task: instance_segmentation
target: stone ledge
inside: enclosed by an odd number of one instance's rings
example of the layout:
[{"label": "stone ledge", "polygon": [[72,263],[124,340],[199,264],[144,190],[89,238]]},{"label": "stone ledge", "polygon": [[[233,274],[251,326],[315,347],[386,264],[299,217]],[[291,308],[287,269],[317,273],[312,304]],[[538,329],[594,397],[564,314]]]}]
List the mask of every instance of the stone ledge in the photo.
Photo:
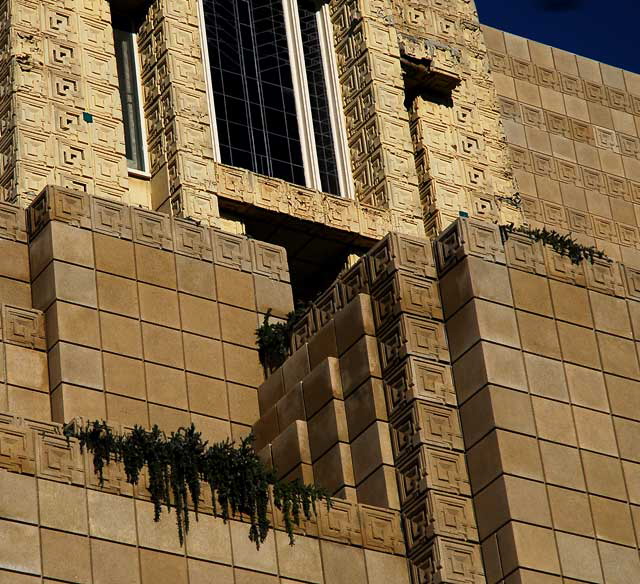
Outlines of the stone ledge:
[{"label": "stone ledge", "polygon": [[[87,452],[81,453],[78,441],[64,437],[62,424],[18,417],[11,414],[0,412],[0,468],[17,474],[32,475],[45,479],[118,495],[150,501],[149,493],[144,486],[145,476],[141,476],[141,485],[133,487],[127,481],[122,465],[112,463],[106,468],[104,489],[100,487],[92,467],[91,455]],[[318,505],[318,516],[301,523],[300,527],[295,530],[298,534],[403,556],[405,549],[399,512],[387,509],[335,499],[330,510],[324,505]],[[274,529],[284,532],[284,525],[281,515],[272,508],[270,515]],[[199,513],[211,515],[213,510],[204,498]],[[127,430],[124,426],[117,424],[109,424],[117,431]],[[242,521],[244,517],[235,517],[235,521]]]},{"label": "stone ledge", "polygon": [[[27,210],[27,229],[29,240],[33,240],[50,221],[61,221],[75,227],[131,241],[143,245],[195,258],[238,270],[249,271],[283,282],[290,282],[286,250],[282,247],[226,232],[186,219],[173,218],[165,214],[137,207],[131,207],[115,201],[89,195],[83,192],[50,185],[42,191]],[[16,207],[17,215],[22,211]]]},{"label": "stone ledge", "polygon": [[413,89],[418,94],[425,90],[430,90],[442,94],[449,94],[460,84],[463,77],[461,66],[461,53],[460,49],[428,39],[421,38],[419,39],[406,34],[399,34],[402,61],[406,77],[410,78]]},{"label": "stone ledge", "polygon": [[549,247],[522,234],[512,233],[504,243],[498,225],[476,219],[459,218],[440,235],[434,244],[439,274],[443,275],[467,256],[475,256],[494,263],[504,264],[512,268],[544,276],[609,295],[640,301],[640,270],[626,266],[620,262],[595,259],[593,263],[586,260],[578,265],[572,264],[568,256],[562,256]]},{"label": "stone ledge", "polygon": [[216,194],[220,199],[221,206],[226,201],[228,205],[242,212],[254,207],[291,216],[300,219],[328,226],[355,235],[378,240],[383,238],[387,232],[394,231],[415,236],[424,236],[423,217],[400,211],[381,208],[363,204],[353,199],[339,197],[292,184],[281,180],[267,177],[245,170],[216,163]]}]

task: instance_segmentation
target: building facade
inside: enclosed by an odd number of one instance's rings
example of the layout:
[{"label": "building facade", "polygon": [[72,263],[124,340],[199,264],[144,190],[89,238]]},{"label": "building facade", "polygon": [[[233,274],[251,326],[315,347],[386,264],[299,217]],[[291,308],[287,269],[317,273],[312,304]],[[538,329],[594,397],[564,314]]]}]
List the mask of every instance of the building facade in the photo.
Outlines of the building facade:
[{"label": "building facade", "polygon": [[[631,584],[640,579],[640,76],[480,25],[472,0],[1,0],[0,191],[0,583],[170,584],[174,583],[477,584]],[[157,425],[167,433],[193,423],[211,443],[255,434],[255,450],[283,478],[314,483],[330,491],[334,504],[298,526],[295,546],[290,546],[278,512],[270,514],[275,528],[258,553],[240,517],[224,524],[206,501],[182,546],[171,514],[155,523],[148,490],[128,484],[122,468],[111,464],[100,487],[88,453],[63,435],[63,425],[77,418],[106,420],[117,430]],[[289,358],[269,372],[261,365],[255,333],[267,313],[283,321],[299,301],[306,307],[293,328]],[[512,225],[570,235],[574,243],[603,251],[606,257],[576,263],[534,237],[503,228]]]}]

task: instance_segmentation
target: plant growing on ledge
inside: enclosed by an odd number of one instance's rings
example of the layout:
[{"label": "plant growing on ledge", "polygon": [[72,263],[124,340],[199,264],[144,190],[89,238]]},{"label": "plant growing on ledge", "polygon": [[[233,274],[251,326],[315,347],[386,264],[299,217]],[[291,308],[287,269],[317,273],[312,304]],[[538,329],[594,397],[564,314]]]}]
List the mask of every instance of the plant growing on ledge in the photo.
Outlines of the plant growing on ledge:
[{"label": "plant growing on ledge", "polygon": [[272,314],[272,309],[269,309],[265,314],[262,325],[256,329],[256,335],[260,361],[266,371],[272,372],[283,364],[289,355],[292,334],[294,327],[299,320],[307,311],[308,305],[300,303],[295,310],[289,313],[285,322],[277,322],[273,324],[269,322]]},{"label": "plant growing on ledge", "polygon": [[75,421],[65,426],[64,432],[68,439],[75,438],[79,440],[81,451],[85,449],[93,455],[93,466],[102,487],[104,483],[104,468],[111,462],[122,462],[128,483],[138,485],[143,466],[148,468],[148,489],[154,508],[154,520],[159,521],[163,506],[176,512],[178,535],[181,545],[189,528],[189,497],[197,521],[202,483],[208,484],[211,491],[214,516],[227,520],[240,514],[246,516],[250,523],[249,539],[259,548],[266,538],[271,526],[268,518],[269,494],[272,487],[274,506],[283,513],[285,529],[293,545],[293,526],[299,524],[301,515],[308,519],[316,512],[316,502],[323,500],[330,506],[330,498],[323,489],[297,481],[285,482],[277,480],[275,473],[266,467],[252,447],[253,436],[243,439],[239,445],[229,441],[208,445],[194,427],[181,428],[168,437],[155,425],[150,432],[136,425],[128,434],[116,434],[105,422],[94,421],[80,427]]},{"label": "plant growing on ledge", "polygon": [[611,262],[611,260],[603,251],[599,250],[593,246],[585,246],[575,241],[568,235],[563,235],[553,230],[541,229],[533,229],[523,226],[515,227],[513,223],[508,225],[500,225],[500,231],[504,243],[512,232],[524,235],[535,241],[540,241],[545,245],[550,247],[562,256],[567,256],[573,264],[578,265],[586,259],[593,264],[595,259],[600,259]]}]

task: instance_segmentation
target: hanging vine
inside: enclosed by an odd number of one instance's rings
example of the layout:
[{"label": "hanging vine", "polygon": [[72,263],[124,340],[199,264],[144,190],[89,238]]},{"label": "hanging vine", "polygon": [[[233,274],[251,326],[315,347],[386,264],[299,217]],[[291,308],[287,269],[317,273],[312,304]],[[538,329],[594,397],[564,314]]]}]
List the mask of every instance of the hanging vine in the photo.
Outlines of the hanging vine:
[{"label": "hanging vine", "polygon": [[270,308],[265,314],[262,325],[256,329],[256,335],[260,361],[263,366],[268,372],[272,372],[284,363],[290,353],[291,339],[294,327],[300,319],[308,310],[308,304],[300,303],[295,310],[289,313],[285,322],[279,322],[273,323],[269,322],[273,312]]},{"label": "hanging vine", "polygon": [[540,229],[532,229],[524,226],[516,227],[512,224],[499,226],[503,241],[506,241],[511,233],[516,233],[524,235],[535,241],[541,241],[542,244],[550,247],[562,256],[567,256],[573,264],[578,265],[583,261],[586,260],[593,264],[595,259],[602,259],[610,262],[611,260],[603,251],[599,250],[593,246],[585,246],[575,241],[568,235],[563,235],[555,231],[544,228]]},{"label": "hanging vine", "polygon": [[293,544],[293,526],[299,524],[302,515],[309,520],[316,511],[316,503],[323,500],[330,506],[330,498],[323,489],[297,481],[285,482],[277,480],[275,473],[266,467],[258,457],[252,445],[253,436],[243,439],[239,445],[228,441],[209,445],[196,430],[193,424],[187,428],[181,428],[168,437],[155,425],[150,432],[138,425],[128,434],[116,434],[104,421],[92,421],[81,427],[74,423],[68,424],[63,431],[68,439],[78,438],[81,450],[85,449],[93,455],[93,467],[102,487],[104,483],[104,468],[111,462],[119,462],[123,464],[127,482],[137,486],[143,467],[148,469],[148,489],[154,508],[154,520],[159,521],[163,506],[169,511],[175,509],[178,534],[181,546],[189,529],[189,500],[197,521],[202,484],[206,483],[211,491],[214,516],[227,520],[240,514],[245,515],[250,523],[249,539],[259,548],[268,535],[270,524],[268,517],[269,493],[272,487],[275,507],[282,512],[286,531]]}]

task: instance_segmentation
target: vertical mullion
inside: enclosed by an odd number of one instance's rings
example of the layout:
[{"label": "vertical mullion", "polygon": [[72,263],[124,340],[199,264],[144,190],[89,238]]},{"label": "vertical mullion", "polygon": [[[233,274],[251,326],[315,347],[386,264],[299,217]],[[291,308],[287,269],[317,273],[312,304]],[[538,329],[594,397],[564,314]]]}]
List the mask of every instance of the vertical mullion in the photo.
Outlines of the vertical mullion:
[{"label": "vertical mullion", "polygon": [[333,29],[330,18],[328,5],[323,4],[317,14],[317,18],[323,66],[329,104],[336,161],[338,168],[338,178],[342,197],[355,198],[354,182],[352,174],[351,159],[348,143],[341,90],[338,81],[338,71],[334,48]]},{"label": "vertical mullion", "polygon": [[[262,129],[262,141],[264,145],[264,155],[267,169],[266,174],[273,176],[273,164],[269,140],[267,138],[267,129],[265,121],[265,103],[262,79],[262,72],[258,62],[257,48],[258,46],[254,11],[249,8],[249,19],[251,27],[252,40],[253,44],[253,59],[256,72],[260,111],[260,125]],[[256,172],[260,172],[260,166],[258,160],[258,148],[256,142],[255,135],[256,123],[250,107],[247,110],[247,117],[250,130],[249,137],[251,145],[254,168]],[[238,29],[238,39],[240,63],[242,71],[246,72],[245,59],[245,45],[239,27]],[[248,77],[245,72],[243,76],[243,84],[247,105],[249,94],[250,96]],[[236,19],[239,24],[240,22],[239,10],[236,2]]]},{"label": "vertical mullion", "polygon": [[219,163],[222,161],[217,124],[217,118],[214,101],[210,59],[209,58],[208,41],[206,33],[206,26],[204,12],[203,0],[198,0],[198,12],[201,42],[202,56],[204,65],[207,90],[207,99],[209,106],[211,133],[214,151],[214,160]]},{"label": "vertical mullion", "polygon": [[322,190],[316,147],[306,71],[299,21],[297,0],[281,0],[283,4],[293,83],[296,105],[301,148],[304,165],[306,186],[318,190]]}]

